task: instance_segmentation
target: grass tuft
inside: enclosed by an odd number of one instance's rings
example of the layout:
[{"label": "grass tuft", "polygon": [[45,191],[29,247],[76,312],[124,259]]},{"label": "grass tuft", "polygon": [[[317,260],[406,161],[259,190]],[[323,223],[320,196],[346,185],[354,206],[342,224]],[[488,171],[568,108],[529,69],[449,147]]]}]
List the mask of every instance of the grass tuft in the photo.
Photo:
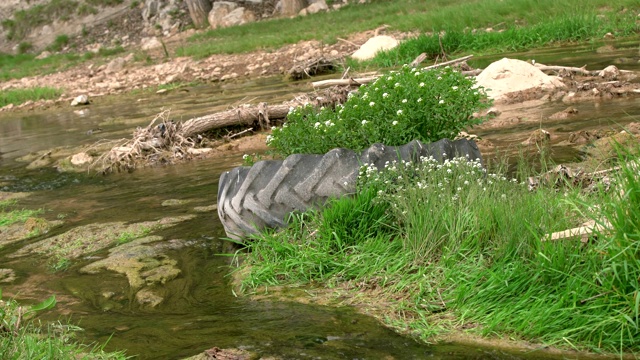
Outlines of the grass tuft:
[{"label": "grass tuft", "polygon": [[[586,193],[567,184],[561,189],[543,187],[532,193],[522,181],[532,173],[522,165],[515,178],[508,177],[499,169],[489,174],[477,163],[458,158],[441,164],[432,159],[422,159],[421,164],[393,163],[380,173],[371,168],[363,168],[360,174],[357,196],[333,200],[326,209],[295,216],[289,228],[256,236],[249,244],[242,268],[247,270],[243,285],[245,289],[281,284],[312,284],[330,287],[340,286],[352,289],[361,298],[386,303],[386,321],[393,326],[409,330],[425,339],[445,332],[465,329],[484,336],[503,336],[561,347],[600,352],[637,353],[640,349],[640,256],[640,182],[640,174],[634,162],[626,162],[613,181],[614,190]],[[586,245],[577,240],[541,241],[547,234],[577,226],[589,219],[611,223],[610,229],[597,234],[597,240]],[[620,159],[638,158],[627,154]]]},{"label": "grass tuft", "polygon": [[30,100],[32,101],[56,99],[62,94],[62,90],[48,87],[34,87],[36,88],[15,89],[0,91],[0,108],[9,104],[18,105]]}]

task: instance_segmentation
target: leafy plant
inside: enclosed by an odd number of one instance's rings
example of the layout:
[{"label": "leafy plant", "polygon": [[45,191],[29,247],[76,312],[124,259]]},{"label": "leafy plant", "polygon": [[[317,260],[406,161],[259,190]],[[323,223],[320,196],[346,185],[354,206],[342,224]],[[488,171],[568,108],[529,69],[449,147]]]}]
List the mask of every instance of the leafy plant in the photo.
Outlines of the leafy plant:
[{"label": "leafy plant", "polygon": [[491,106],[483,89],[474,85],[474,80],[451,68],[434,69],[428,71],[404,66],[399,70],[382,76],[372,83],[362,87],[345,102],[334,109],[324,108],[317,110],[311,106],[291,110],[287,117],[287,122],[280,128],[274,128],[272,134],[267,140],[267,144],[280,155],[285,156],[295,153],[323,153],[337,147],[361,150],[376,142],[392,146],[399,146],[416,139],[426,142],[430,142],[445,138],[453,138],[462,130],[482,122],[485,118],[472,116],[475,111]]},{"label": "leafy plant", "polygon": [[27,42],[19,42],[17,50],[18,54],[24,54],[28,52],[32,49],[33,49],[33,45],[31,43]]},{"label": "leafy plant", "polygon": [[42,325],[33,321],[33,316],[38,312],[52,309],[56,304],[56,299],[53,295],[40,303],[32,306],[24,306],[13,300],[2,300],[0,290],[0,359],[58,359],[62,360],[89,359],[112,359],[122,360],[126,359],[124,353],[120,352],[108,353],[104,352],[103,347],[97,345],[89,346],[77,343],[74,339],[74,333],[83,329],[73,325],[53,324]]},{"label": "leafy plant", "polygon": [[61,51],[64,47],[68,45],[70,40],[68,35],[62,34],[64,35],[61,35],[57,36],[53,43],[46,48],[51,51]]}]

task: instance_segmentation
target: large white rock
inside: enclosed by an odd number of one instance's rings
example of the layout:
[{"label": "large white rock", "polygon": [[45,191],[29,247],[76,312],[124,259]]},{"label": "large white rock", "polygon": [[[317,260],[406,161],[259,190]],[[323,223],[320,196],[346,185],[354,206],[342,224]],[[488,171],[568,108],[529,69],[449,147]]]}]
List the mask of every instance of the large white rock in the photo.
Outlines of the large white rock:
[{"label": "large white rock", "polygon": [[158,39],[157,37],[151,37],[149,38],[145,37],[141,39],[141,49],[144,50],[150,50],[156,48],[158,48],[162,46],[162,44]]},{"label": "large white rock", "polygon": [[476,79],[476,83],[485,88],[489,97],[495,100],[499,100],[503,98],[509,93],[527,90],[536,88],[547,89],[551,89],[565,86],[558,77],[546,75],[539,69],[527,62],[519,60],[504,58],[491,64],[480,73]]},{"label": "large white rock", "polygon": [[397,46],[399,43],[396,39],[390,36],[384,35],[379,35],[371,38],[356,51],[351,57],[357,60],[367,60],[373,58],[375,54],[381,51],[389,50]]},{"label": "large white rock", "polygon": [[238,7],[222,18],[220,25],[222,27],[227,27],[241,25],[247,23],[256,21],[256,16],[252,11],[248,10],[243,7]]},{"label": "large white rock", "polygon": [[215,29],[222,26],[221,25],[223,18],[231,12],[236,9],[237,5],[236,3],[228,1],[218,1],[213,3],[212,9],[209,13],[208,17],[208,21],[212,29]]},{"label": "large white rock", "polygon": [[325,1],[326,0],[319,0],[312,3],[307,7],[304,9],[300,11],[299,15],[304,16],[308,14],[314,14],[323,11],[327,11],[329,10],[328,6]]}]

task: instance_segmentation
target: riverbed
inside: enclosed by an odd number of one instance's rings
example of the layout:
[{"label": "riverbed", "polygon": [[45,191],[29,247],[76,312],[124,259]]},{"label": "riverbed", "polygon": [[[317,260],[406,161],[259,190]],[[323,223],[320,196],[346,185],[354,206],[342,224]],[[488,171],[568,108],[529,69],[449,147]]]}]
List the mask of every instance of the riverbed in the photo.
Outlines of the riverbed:
[{"label": "riverbed", "polygon": [[[372,318],[350,309],[280,302],[256,301],[235,294],[231,285],[232,258],[235,250],[224,238],[224,231],[215,211],[206,208],[216,203],[218,174],[242,163],[242,152],[230,152],[225,157],[204,159],[176,165],[139,169],[131,173],[100,175],[92,173],[61,173],[50,166],[28,170],[21,158],[29,153],[60,147],[75,147],[105,140],[128,138],[135,127],[146,126],[157,113],[170,107],[172,119],[183,120],[227,109],[245,103],[279,103],[307,90],[306,83],[286,83],[276,77],[245,82],[208,84],[181,88],[162,94],[149,92],[93,99],[92,105],[79,108],[67,107],[38,111],[8,113],[0,115],[0,191],[30,193],[18,203],[23,208],[44,209],[43,217],[64,223],[44,234],[0,248],[0,267],[15,270],[17,280],[1,285],[3,297],[14,297],[26,303],[37,302],[55,294],[59,303],[53,310],[41,315],[42,320],[70,322],[86,329],[78,336],[85,342],[107,343],[105,350],[124,350],[140,359],[174,359],[194,355],[212,347],[245,349],[262,355],[285,359],[422,359],[428,357],[439,359],[522,359],[559,358],[537,352],[508,351],[452,344],[428,345],[395,333]],[[187,218],[173,226],[152,230],[150,235],[162,236],[161,242],[179,245],[163,249],[162,258],[174,261],[179,274],[166,282],[150,287],[162,300],[154,306],[137,300],[136,293],[122,274],[106,270],[94,274],[81,271],[84,267],[110,255],[107,248],[76,258],[62,270],[54,272],[47,258],[39,255],[14,256],[25,247],[89,224],[136,223],[170,218]],[[482,130],[478,134],[503,148],[519,143],[532,131],[543,126],[555,134],[556,144],[574,131],[624,125],[640,119],[640,102],[632,98],[599,103],[577,103],[578,115],[567,119],[542,122],[547,116],[565,108],[566,104],[554,102],[524,106],[522,110],[529,117],[539,117],[541,121],[525,122],[507,128]],[[572,52],[562,51],[563,65],[577,65],[591,58],[596,67],[602,63],[594,51],[580,48]],[[560,145],[556,150],[559,159],[580,157],[579,152],[565,152]],[[636,46],[635,53],[616,54],[618,58],[638,57]],[[573,64],[569,54],[580,56]],[[630,69],[640,68],[636,62]]]}]

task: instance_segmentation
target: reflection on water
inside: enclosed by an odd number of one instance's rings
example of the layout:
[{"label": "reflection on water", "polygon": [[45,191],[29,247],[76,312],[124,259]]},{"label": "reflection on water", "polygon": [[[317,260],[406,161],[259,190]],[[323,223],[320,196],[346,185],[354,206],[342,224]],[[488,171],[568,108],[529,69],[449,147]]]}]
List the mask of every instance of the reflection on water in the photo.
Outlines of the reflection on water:
[{"label": "reflection on water", "polygon": [[[32,301],[41,300],[54,293],[60,301],[55,310],[43,316],[47,319],[57,319],[62,315],[86,329],[82,336],[88,341],[109,342],[106,350],[127,349],[129,354],[139,354],[142,359],[175,358],[192,355],[214,346],[222,348],[237,347],[289,359],[422,359],[428,357],[439,359],[540,359],[539,353],[504,353],[499,351],[450,345],[428,346],[398,335],[368,317],[356,314],[353,310],[274,302],[256,302],[234,296],[229,283],[229,257],[220,255],[230,248],[219,238],[225,234],[215,212],[197,213],[193,207],[212,205],[216,200],[218,174],[241,163],[241,154],[234,154],[224,159],[201,160],[175,166],[139,170],[129,174],[116,174],[105,177],[88,174],[60,174],[51,169],[27,170],[15,159],[30,152],[61,146],[75,146],[93,143],[98,140],[130,137],[131,127],[144,126],[164,107],[170,104],[172,118],[185,119],[226,109],[234,104],[263,101],[277,103],[307,89],[303,85],[282,83],[277,79],[266,79],[246,83],[205,85],[175,91],[162,95],[148,93],[111,98],[96,98],[90,107],[0,114],[0,191],[32,191],[33,195],[20,202],[25,208],[44,208],[47,219],[64,218],[65,225],[40,238],[55,235],[80,225],[115,221],[138,222],[194,213],[197,218],[159,233],[167,239],[180,239],[188,243],[186,247],[169,251],[166,255],[177,261],[182,274],[162,287],[163,301],[156,309],[138,305],[125,277],[108,271],[97,275],[80,274],[77,269],[107,254],[103,252],[82,259],[65,272],[53,274],[46,269],[46,261],[37,257],[12,259],[6,256],[35,239],[0,249],[0,265],[16,270],[18,281],[2,288],[5,295],[17,294],[18,298]],[[576,104],[580,115],[570,119],[544,123],[545,128],[555,134],[567,134],[573,131],[638,121],[640,105],[637,101],[617,100],[608,102]],[[481,130],[481,135],[504,148],[525,140],[529,132],[540,127],[540,122],[530,121],[511,128]],[[531,118],[543,118],[566,107],[558,102],[523,110]],[[162,202],[169,199],[190,200],[186,206],[162,207]],[[101,128],[88,136],[87,130]],[[551,49],[548,56],[560,56]],[[542,58],[544,52],[538,52],[536,58]],[[562,63],[562,56],[555,63]]]}]

